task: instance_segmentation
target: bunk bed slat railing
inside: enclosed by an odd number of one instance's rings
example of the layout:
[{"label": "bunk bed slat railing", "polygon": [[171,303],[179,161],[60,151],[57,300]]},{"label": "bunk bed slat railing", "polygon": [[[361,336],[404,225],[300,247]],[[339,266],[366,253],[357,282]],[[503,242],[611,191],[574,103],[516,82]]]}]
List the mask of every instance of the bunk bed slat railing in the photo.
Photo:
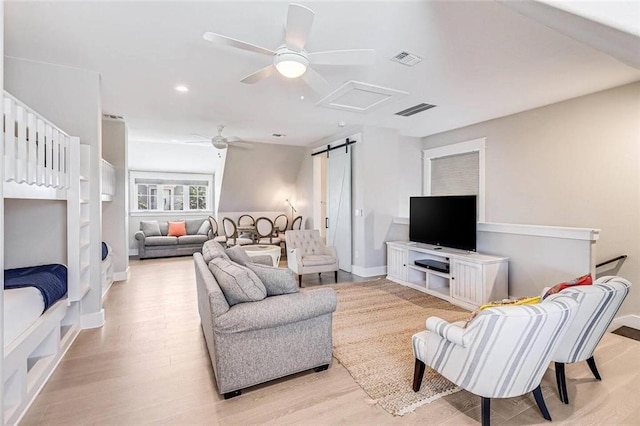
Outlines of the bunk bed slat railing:
[{"label": "bunk bed slat railing", "polygon": [[32,112],[28,112],[27,117],[27,184],[37,184],[37,173],[36,169],[37,161],[37,145],[36,141],[37,135],[37,116]]},{"label": "bunk bed slat railing", "polygon": [[69,146],[70,136],[23,103],[8,93],[4,91],[3,102],[3,132],[5,181],[48,187],[58,189],[67,189],[70,183],[69,168]]}]

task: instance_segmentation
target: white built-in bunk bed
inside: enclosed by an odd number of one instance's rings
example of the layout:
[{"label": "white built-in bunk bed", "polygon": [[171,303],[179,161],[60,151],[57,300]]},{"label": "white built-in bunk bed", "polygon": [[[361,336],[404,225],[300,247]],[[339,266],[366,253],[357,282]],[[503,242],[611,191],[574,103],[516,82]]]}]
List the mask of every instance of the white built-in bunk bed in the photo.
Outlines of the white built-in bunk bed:
[{"label": "white built-in bunk bed", "polygon": [[[80,144],[79,138],[70,136],[21,102],[5,92],[2,98],[4,121],[2,140],[4,148],[4,173],[3,180],[5,220],[4,251],[5,255],[4,326],[3,397],[4,420],[6,424],[14,424],[19,421],[48,379],[80,330],[81,303],[90,289],[90,248],[89,175],[88,171],[90,146]],[[66,294],[54,302],[45,292],[33,287],[6,289],[9,281],[17,276],[24,281],[30,281],[32,276],[25,276],[19,268],[39,266],[50,261],[42,253],[47,251],[61,261],[59,265],[52,267],[62,281],[66,272]],[[33,241],[33,229],[24,232],[26,240],[20,241],[22,233],[15,230],[15,223],[6,223],[12,218],[25,216],[25,211],[34,216],[46,214],[46,206],[54,204],[61,213],[58,222],[41,231],[42,238]],[[53,240],[58,242],[49,250],[42,246]],[[32,229],[40,225],[37,220],[32,222]],[[14,256],[17,251],[23,251],[22,256]],[[38,208],[43,213],[30,211]],[[44,302],[51,304],[45,310]]]},{"label": "white built-in bunk bed", "polygon": [[[112,248],[103,240],[102,246],[101,282],[102,294],[103,298],[110,288],[114,280],[113,275],[113,261]],[[111,202],[115,194],[115,171],[113,165],[102,158],[101,171],[101,198],[102,202]]]}]

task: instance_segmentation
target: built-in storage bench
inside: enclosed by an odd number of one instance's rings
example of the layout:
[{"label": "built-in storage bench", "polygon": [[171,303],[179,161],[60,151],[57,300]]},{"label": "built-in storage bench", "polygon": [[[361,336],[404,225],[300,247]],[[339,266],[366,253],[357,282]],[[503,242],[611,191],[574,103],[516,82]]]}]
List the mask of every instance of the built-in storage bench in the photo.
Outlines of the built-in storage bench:
[{"label": "built-in storage bench", "polygon": [[[474,309],[479,306],[490,301],[503,299],[508,297],[508,258],[485,255],[477,253],[439,247],[425,244],[401,241],[387,243],[387,279],[411,287],[469,309]],[[416,261],[426,261],[427,266],[416,265]]]}]

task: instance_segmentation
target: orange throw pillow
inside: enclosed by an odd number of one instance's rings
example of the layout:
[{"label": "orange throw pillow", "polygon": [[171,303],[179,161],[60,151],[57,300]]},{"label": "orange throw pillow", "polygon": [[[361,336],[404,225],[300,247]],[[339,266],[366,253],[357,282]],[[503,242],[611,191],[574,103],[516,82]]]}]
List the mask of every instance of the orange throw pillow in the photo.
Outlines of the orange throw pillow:
[{"label": "orange throw pillow", "polygon": [[557,293],[568,287],[583,285],[593,285],[593,280],[591,274],[587,274],[582,276],[566,282],[560,283],[549,289],[544,295],[541,299],[545,299],[549,296]]},{"label": "orange throw pillow", "polygon": [[168,236],[175,236],[177,237],[186,235],[186,223],[184,222],[173,222],[169,221],[168,224]]}]

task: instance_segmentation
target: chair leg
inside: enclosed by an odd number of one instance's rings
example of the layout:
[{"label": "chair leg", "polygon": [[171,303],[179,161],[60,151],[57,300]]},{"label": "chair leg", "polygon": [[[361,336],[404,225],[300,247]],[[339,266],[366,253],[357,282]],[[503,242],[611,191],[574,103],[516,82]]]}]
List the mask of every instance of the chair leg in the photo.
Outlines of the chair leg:
[{"label": "chair leg", "polygon": [[587,359],[587,363],[590,369],[594,376],[597,380],[602,380],[597,368],[594,357],[592,355],[591,357]]},{"label": "chair leg", "polygon": [[338,270],[334,271],[334,277],[336,284],[338,281],[338,271],[336,271]]},{"label": "chair leg", "polygon": [[566,385],[565,364],[560,362],[555,362],[555,367],[557,386],[560,400],[565,404],[569,403],[567,390]]},{"label": "chair leg", "polygon": [[425,367],[426,367],[425,363],[420,360],[416,358],[415,361],[414,373],[413,384],[413,388],[414,392],[418,392],[420,388],[423,377],[425,371]]},{"label": "chair leg", "polygon": [[490,426],[490,398],[481,397],[481,408],[482,426]]},{"label": "chair leg", "polygon": [[550,421],[552,420],[548,410],[544,401],[544,400],[540,385],[535,389],[533,390],[533,394],[537,404],[542,414],[545,419]]}]

